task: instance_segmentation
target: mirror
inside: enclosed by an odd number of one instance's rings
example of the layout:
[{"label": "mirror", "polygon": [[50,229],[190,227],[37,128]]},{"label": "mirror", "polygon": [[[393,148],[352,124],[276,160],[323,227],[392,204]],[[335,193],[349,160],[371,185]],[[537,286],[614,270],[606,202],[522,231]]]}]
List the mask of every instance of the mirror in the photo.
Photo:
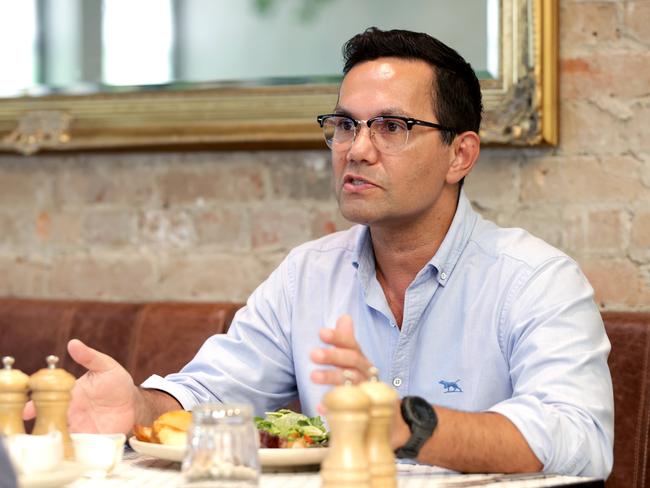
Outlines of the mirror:
[{"label": "mirror", "polygon": [[458,0],[412,0],[407,6],[384,0],[349,2],[339,0],[138,0],[25,0],[0,14],[0,58],[14,68],[0,80],[0,149],[29,154],[41,150],[65,150],[145,147],[292,148],[324,147],[314,114],[330,111],[335,102],[342,63],[339,49],[345,40],[370,25],[430,32],[459,51],[476,69],[484,89],[485,119],[481,135],[485,143],[522,145],[557,142],[556,110],[557,0]]}]

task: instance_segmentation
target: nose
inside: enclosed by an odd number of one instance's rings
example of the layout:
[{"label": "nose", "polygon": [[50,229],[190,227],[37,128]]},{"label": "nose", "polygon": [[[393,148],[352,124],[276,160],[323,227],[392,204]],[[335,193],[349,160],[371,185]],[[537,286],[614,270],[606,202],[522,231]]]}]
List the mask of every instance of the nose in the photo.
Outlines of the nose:
[{"label": "nose", "polygon": [[372,140],[371,131],[365,122],[359,124],[357,127],[356,134],[347,153],[347,162],[363,162],[373,164],[377,158],[377,150]]}]

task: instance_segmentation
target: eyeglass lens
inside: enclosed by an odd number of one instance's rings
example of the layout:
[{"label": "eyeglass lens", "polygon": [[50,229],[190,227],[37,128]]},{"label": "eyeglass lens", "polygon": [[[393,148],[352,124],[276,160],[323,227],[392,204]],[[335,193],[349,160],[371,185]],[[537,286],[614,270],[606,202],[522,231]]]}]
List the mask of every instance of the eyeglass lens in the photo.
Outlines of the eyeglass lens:
[{"label": "eyeglass lens", "polygon": [[[370,129],[370,136],[377,148],[382,151],[387,152],[399,150],[406,144],[408,137],[408,128],[406,123],[399,119],[383,117],[378,117],[369,121]],[[323,122],[323,131],[326,142],[329,147],[336,150],[345,150],[350,147],[362,125],[367,125],[367,123],[362,121],[357,126],[354,120],[350,118],[342,116],[333,116],[326,118]]]}]

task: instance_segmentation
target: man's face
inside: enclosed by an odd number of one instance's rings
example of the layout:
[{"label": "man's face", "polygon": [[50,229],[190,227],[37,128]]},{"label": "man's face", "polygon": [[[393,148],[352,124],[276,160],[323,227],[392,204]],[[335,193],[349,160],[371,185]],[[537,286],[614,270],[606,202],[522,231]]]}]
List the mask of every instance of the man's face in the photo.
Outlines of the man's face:
[{"label": "man's face", "polygon": [[[422,220],[434,219],[446,176],[453,154],[451,147],[444,145],[439,130],[417,126],[410,131],[407,144],[399,151],[388,154],[380,152],[372,141],[368,127],[363,122],[357,129],[356,139],[347,150],[332,149],[332,157],[335,191],[340,209],[345,218],[354,222],[370,224],[406,225]],[[432,122],[439,122],[433,113],[432,98],[433,69],[425,62],[391,58],[380,58],[376,60],[361,63],[348,72],[341,85],[336,112],[345,114],[357,120],[365,120],[382,115],[406,116]]]}]

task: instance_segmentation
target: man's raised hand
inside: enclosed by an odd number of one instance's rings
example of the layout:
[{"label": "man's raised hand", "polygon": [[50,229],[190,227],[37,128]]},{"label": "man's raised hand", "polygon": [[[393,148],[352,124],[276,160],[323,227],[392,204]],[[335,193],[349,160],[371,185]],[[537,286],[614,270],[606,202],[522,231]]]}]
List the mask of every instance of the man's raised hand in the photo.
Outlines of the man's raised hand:
[{"label": "man's raised hand", "polygon": [[[132,428],[135,421],[137,396],[138,392],[129,373],[114,359],[88,346],[75,338],[68,342],[68,351],[73,360],[88,370],[83,376],[76,380],[68,412],[68,421],[71,432],[106,433],[129,432]],[[24,410],[23,417],[27,419],[33,418],[37,413],[32,402],[28,402]]]},{"label": "man's raised hand", "polygon": [[326,366],[334,366],[331,368],[314,370],[311,374],[311,378],[315,383],[322,384],[341,385],[345,380],[345,372],[355,384],[369,379],[372,365],[363,353],[355,338],[353,322],[349,315],[343,315],[338,319],[334,329],[322,328],[319,333],[320,339],[326,344],[333,346],[326,348],[316,348],[311,351],[311,358],[315,363]]}]

